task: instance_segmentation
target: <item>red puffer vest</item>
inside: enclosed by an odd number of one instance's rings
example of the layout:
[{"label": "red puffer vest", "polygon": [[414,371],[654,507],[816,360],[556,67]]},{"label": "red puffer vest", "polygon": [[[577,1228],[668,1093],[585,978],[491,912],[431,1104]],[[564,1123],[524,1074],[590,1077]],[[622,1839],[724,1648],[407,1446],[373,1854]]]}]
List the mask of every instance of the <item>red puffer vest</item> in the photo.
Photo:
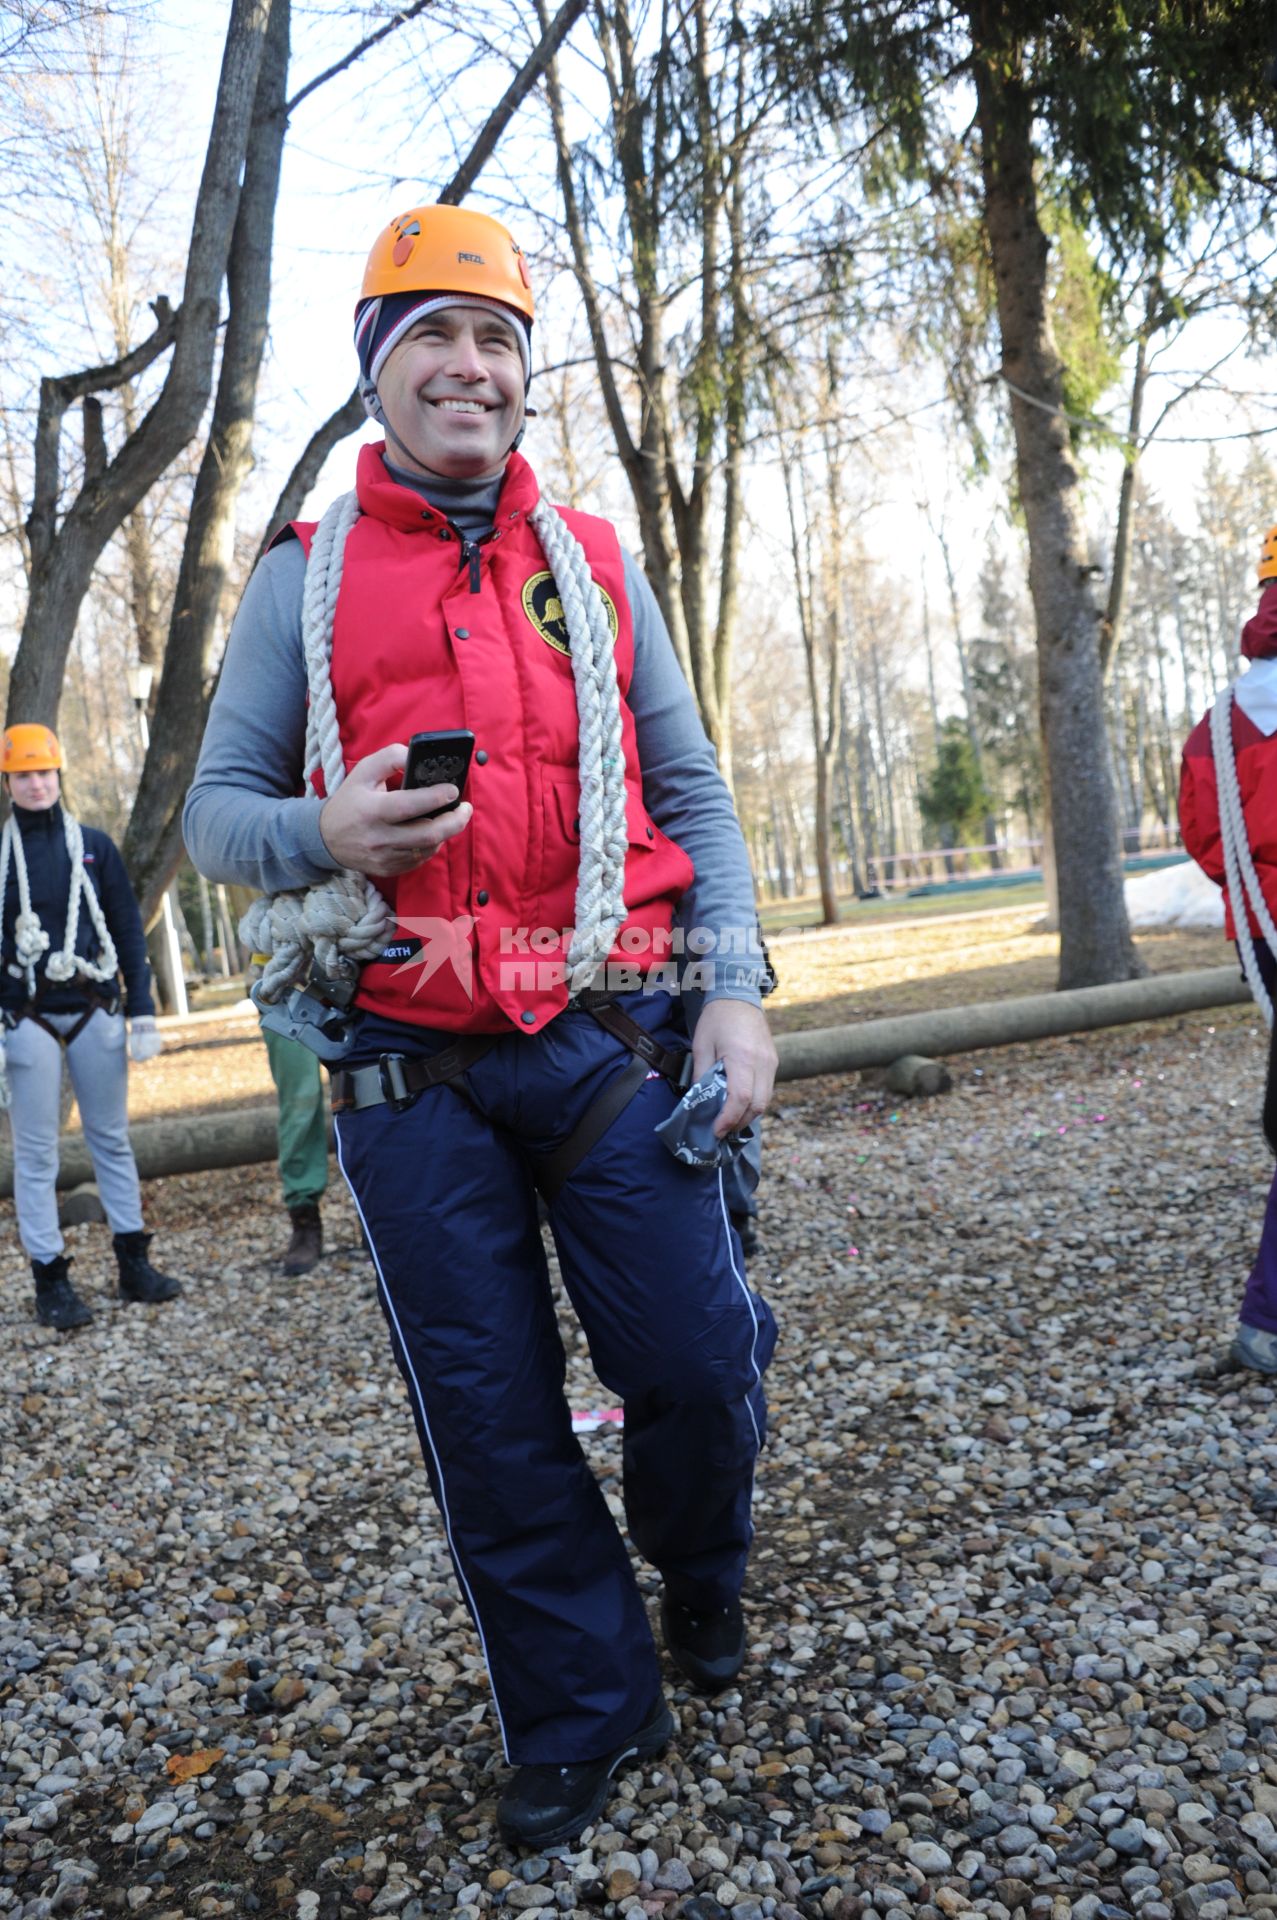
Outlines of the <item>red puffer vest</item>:
[{"label": "red puffer vest", "polygon": [[[362,969],[357,1004],[393,1018],[453,1032],[538,1031],[566,1005],[565,940],[573,924],[579,850],[576,688],[555,586],[527,516],[540,497],[533,472],[518,453],[510,457],[496,512],[495,532],[462,567],[457,537],[444,516],[386,473],[382,445],[365,445],[359,455],[356,485],[362,512],[347,541],[334,622],[332,680],[347,770],[370,753],[421,730],[470,728],[476,743],[466,794],[475,807],[470,826],[416,870],[376,882],[396,913],[398,931],[389,948]],[[582,546],[614,619],[627,795],[626,919],[611,957],[641,971],[667,958],[673,908],[694,877],[690,858],[651,821],[644,804],[633,717],[627,698],[633,667],[633,636],[619,544],[610,523],[570,511],[564,516]],[[294,526],[308,552],[315,524]]]},{"label": "red puffer vest", "polygon": [[[1264,731],[1234,698],[1231,716],[1231,731],[1246,835],[1263,897],[1270,913],[1277,919],[1277,731]],[[1210,711],[1191,732],[1183,750],[1179,804],[1181,833],[1186,850],[1224,891],[1225,931],[1230,940],[1236,938],[1233,909],[1227,889],[1216,771],[1210,735]],[[1277,657],[1277,583],[1264,589],[1255,615],[1243,626],[1241,651],[1250,660],[1263,662],[1268,673]],[[1247,915],[1252,934],[1263,938],[1259,922],[1248,904]]]}]

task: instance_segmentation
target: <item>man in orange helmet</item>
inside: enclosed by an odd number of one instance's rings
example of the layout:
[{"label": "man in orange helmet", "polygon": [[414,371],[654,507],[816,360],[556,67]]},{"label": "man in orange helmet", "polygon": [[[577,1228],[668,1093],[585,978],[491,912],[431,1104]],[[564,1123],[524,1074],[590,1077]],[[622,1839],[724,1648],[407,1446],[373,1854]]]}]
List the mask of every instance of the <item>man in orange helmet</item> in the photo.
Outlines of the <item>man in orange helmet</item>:
[{"label": "man in orange helmet", "polygon": [[[518,1769],[498,1804],[500,1829],[513,1844],[542,1847],[568,1840],[597,1815],[622,1764],[659,1753],[673,1732],[646,1612],[621,1538],[572,1434],[536,1200],[544,1196],[561,1270],[601,1380],[625,1405],[625,1511],[632,1545],[662,1573],[664,1642],[683,1681],[707,1693],[733,1684],[746,1656],[741,1600],[774,1321],[745,1276],[722,1185],[730,1137],[768,1104],[776,1060],[762,1011],[752,876],[734,811],[649,586],[607,522],[547,505],[522,454],[534,305],[525,259],[503,225],[467,209],[424,206],[396,219],[372,248],[354,324],[364,402],[386,439],[360,449],[355,491],[275,544],[253,576],[237,617],[184,823],[188,848],[210,877],[255,881],[276,896],[251,915],[253,945],[271,955],[260,992],[282,995],[314,947],[311,987],[269,1014],[339,1058],[332,1085],[339,1157],[373,1250],[382,1302],[455,1565],[487,1662],[507,1757]],[[681,927],[692,945],[704,999],[690,1053],[675,977]],[[424,786],[401,785],[410,736],[426,731]]]}]

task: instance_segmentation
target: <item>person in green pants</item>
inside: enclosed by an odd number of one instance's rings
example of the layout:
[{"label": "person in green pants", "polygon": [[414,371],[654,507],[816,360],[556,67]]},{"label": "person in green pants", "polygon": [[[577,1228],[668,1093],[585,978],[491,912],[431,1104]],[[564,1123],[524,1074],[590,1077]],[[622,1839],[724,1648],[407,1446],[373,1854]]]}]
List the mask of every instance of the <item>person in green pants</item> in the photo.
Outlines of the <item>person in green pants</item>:
[{"label": "person in green pants", "polygon": [[296,1040],[264,1030],[269,1062],[278,1097],[279,1164],[284,1201],[292,1221],[292,1235],[281,1264],[284,1273],[293,1277],[315,1268],[323,1252],[320,1204],[328,1178],[327,1106],[319,1060],[313,1052]]}]

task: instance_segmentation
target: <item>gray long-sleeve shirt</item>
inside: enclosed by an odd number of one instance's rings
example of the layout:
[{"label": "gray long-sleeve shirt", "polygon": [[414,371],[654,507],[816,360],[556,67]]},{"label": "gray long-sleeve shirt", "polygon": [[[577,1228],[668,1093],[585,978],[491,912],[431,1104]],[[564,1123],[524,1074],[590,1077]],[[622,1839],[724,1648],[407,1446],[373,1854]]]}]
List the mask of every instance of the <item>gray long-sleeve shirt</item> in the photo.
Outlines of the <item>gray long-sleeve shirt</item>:
[{"label": "gray long-sleeve shirt", "polygon": [[[185,844],[196,867],[209,878],[274,892],[320,883],[338,868],[319,831],[323,800],[298,794],[304,759],[307,688],[300,622],[306,557],[298,541],[273,548],[256,567],[237,611],[183,821]],[[692,929],[705,930],[715,942],[697,970],[710,998],[760,999],[761,958],[752,940],[756,921],[751,868],[735,812],[649,583],[628,554],[624,556],[625,581],[633,618],[634,666],[628,698],[635,722],[645,805],[656,825],[688,853],[696,875],[679,908],[678,921],[689,937],[689,958],[706,942],[690,939]],[[421,483],[391,467],[392,477],[421,491],[468,536],[491,525],[498,483]]]}]

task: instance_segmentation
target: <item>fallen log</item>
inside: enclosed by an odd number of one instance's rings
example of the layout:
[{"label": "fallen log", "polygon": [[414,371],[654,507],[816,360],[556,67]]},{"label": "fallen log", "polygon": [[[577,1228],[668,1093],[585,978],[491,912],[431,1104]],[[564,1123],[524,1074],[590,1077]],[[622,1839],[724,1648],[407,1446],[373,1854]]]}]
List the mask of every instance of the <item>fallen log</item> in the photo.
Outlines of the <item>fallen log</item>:
[{"label": "fallen log", "polygon": [[[905,1055],[944,1056],[1248,1002],[1249,990],[1232,966],[1147,977],[1134,981],[944,1009],[847,1025],[777,1035],[780,1082],[839,1072],[888,1067]],[[134,1122],[129,1131],[141,1176],[147,1178],[259,1163],[277,1158],[276,1107],[266,1104],[258,1107]],[[62,1138],[58,1187],[77,1187],[93,1179],[92,1165],[81,1134],[73,1131]],[[12,1155],[7,1141],[0,1153],[0,1198],[12,1194]]]},{"label": "fallen log", "polygon": [[[274,1160],[278,1153],[276,1108],[272,1103],[258,1107],[230,1109],[210,1114],[174,1115],[132,1122],[129,1134],[142,1178],[235,1167]],[[72,1130],[61,1138],[58,1183],[60,1190],[94,1181],[94,1169],[81,1132]],[[0,1198],[12,1196],[12,1151],[7,1139],[0,1153]]]},{"label": "fallen log", "polygon": [[908,1053],[934,1057],[1035,1040],[1248,1002],[1249,990],[1234,966],[1142,977],[1132,981],[949,1008],[855,1024],[793,1032],[776,1036],[780,1063],[778,1079],[784,1081],[829,1073],[886,1067]]}]

